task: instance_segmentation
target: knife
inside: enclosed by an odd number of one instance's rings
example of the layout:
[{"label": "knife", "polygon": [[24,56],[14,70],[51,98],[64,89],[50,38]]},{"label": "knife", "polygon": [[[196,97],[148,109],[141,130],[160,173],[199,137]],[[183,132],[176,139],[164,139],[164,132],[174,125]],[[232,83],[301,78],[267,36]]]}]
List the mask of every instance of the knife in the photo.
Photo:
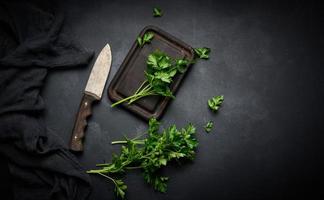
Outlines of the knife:
[{"label": "knife", "polygon": [[98,56],[93,67],[88,80],[79,108],[76,118],[74,126],[70,143],[70,150],[78,152],[83,151],[83,140],[85,136],[85,128],[87,125],[87,119],[92,113],[91,108],[92,110],[92,103],[101,99],[105,84],[108,77],[111,66],[112,58],[110,45],[107,43]]}]

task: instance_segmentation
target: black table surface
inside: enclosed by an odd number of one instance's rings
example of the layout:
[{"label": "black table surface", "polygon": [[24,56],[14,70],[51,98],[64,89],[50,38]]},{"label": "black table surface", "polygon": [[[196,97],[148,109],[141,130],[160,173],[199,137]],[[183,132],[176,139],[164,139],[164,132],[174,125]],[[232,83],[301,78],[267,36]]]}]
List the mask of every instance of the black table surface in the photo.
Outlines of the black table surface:
[{"label": "black table surface", "polygon": [[[152,187],[145,183],[139,170],[129,173],[125,176],[125,181],[128,186],[127,198],[144,200],[159,199],[177,200],[198,199],[280,199],[313,195],[319,199],[323,196],[320,172],[322,155],[320,138],[323,133],[323,90],[324,86],[322,54],[324,38],[322,29],[323,23],[318,3],[303,4],[299,1],[287,3],[273,2],[219,2],[210,0],[188,1],[82,1],[61,2],[59,9],[66,13],[66,25],[75,33],[75,37],[86,47],[95,51],[97,55],[106,43],[111,44],[113,60],[111,70],[102,100],[93,107],[93,116],[89,119],[84,153],[77,157],[86,169],[94,168],[95,164],[110,160],[113,152],[118,153],[120,147],[110,145],[111,141],[120,139],[124,135],[131,137],[143,132],[147,127],[146,122],[120,107],[111,108],[107,93],[108,86],[140,31],[147,25],[155,25],[184,41],[194,47],[205,46],[211,48],[210,60],[200,60],[194,64],[162,119],[164,127],[174,124],[180,127],[192,122],[197,127],[199,144],[196,159],[181,166],[173,165],[165,168],[164,173],[170,177],[167,193],[163,194],[154,191]],[[59,134],[68,145],[79,104],[94,60],[90,65],[82,68],[52,71],[49,75],[43,93],[47,105],[46,116],[48,127]],[[92,175],[93,189],[89,200],[114,199],[113,184],[102,177]],[[207,108],[207,100],[213,96],[222,94],[225,98],[223,105],[216,115]],[[152,9],[155,5],[163,9],[164,15],[160,18],[152,18]],[[214,121],[214,131],[210,134],[206,134],[203,129],[204,124],[210,120]]]}]

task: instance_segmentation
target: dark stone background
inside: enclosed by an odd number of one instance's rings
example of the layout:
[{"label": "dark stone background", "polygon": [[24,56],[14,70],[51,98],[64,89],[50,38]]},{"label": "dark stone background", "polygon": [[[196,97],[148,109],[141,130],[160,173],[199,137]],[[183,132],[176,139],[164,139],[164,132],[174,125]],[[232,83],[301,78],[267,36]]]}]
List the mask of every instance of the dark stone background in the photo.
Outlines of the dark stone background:
[{"label": "dark stone background", "polygon": [[[195,161],[181,166],[174,165],[166,168],[164,173],[170,176],[169,187],[166,194],[157,193],[143,181],[140,172],[128,173],[125,180],[129,188],[127,194],[128,199],[150,200],[155,199],[181,200],[194,199],[282,199],[302,197],[316,199],[323,199],[323,176],[321,176],[323,155],[322,147],[324,110],[323,45],[323,8],[319,2],[312,1],[305,3],[300,1],[280,2],[244,2],[202,0],[196,1],[105,1],[61,1],[59,8],[66,12],[66,22],[84,46],[95,51],[97,55],[101,48],[108,42],[112,48],[113,61],[107,87],[142,28],[147,25],[155,25],[195,47],[207,46],[212,49],[209,61],[200,60],[195,64],[178,91],[177,97],[169,106],[162,120],[165,127],[174,123],[181,127],[191,121],[198,127],[198,138],[200,143]],[[110,102],[105,91],[102,101],[94,107],[94,113],[89,121],[84,155],[79,156],[80,162],[88,169],[93,168],[95,164],[110,160],[112,152],[118,152],[119,148],[110,145],[110,142],[121,138],[123,134],[132,137],[146,129],[146,123],[136,116],[121,108],[110,108]],[[47,106],[46,116],[48,127],[58,133],[68,143],[81,96],[91,69],[92,64],[85,68],[56,71],[49,74],[43,93]],[[93,191],[89,200],[113,199],[113,185],[101,177],[93,176]],[[221,94],[225,95],[225,102],[217,115],[209,111],[206,104],[207,98]],[[10,178],[5,164],[3,161],[0,170],[1,191],[3,195],[10,194]],[[216,124],[213,133],[208,135],[204,132],[202,126],[210,119]],[[165,14],[162,18],[152,18],[152,9],[155,5],[161,7]]]}]

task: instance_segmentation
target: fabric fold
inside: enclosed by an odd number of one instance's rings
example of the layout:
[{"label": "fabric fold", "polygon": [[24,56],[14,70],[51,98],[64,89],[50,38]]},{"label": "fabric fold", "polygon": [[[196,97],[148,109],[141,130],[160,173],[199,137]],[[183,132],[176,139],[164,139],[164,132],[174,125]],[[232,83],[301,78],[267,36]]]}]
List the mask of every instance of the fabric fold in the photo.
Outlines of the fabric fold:
[{"label": "fabric fold", "polygon": [[45,105],[40,93],[49,69],[57,68],[61,70],[68,67],[86,66],[92,58],[93,53],[84,48],[77,42],[71,38],[69,33],[63,30],[64,19],[62,15],[57,14],[50,10],[52,5],[39,7],[36,3],[19,2],[21,3],[4,3],[0,4],[0,92],[0,153],[8,159],[8,166],[13,179],[14,198],[21,200],[82,200],[87,199],[91,188],[90,178],[74,156],[67,148],[59,136],[53,132],[47,130],[44,120],[44,113]]}]

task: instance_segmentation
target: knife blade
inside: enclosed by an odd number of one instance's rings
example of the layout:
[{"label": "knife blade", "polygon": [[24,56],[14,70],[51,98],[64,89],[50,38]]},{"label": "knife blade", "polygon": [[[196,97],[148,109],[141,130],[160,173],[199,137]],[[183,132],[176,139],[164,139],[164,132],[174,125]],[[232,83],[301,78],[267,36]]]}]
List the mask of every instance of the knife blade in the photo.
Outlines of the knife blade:
[{"label": "knife blade", "polygon": [[110,44],[106,44],[99,54],[92,69],[86,86],[84,92],[79,108],[76,118],[70,142],[70,150],[78,152],[83,151],[83,140],[85,136],[85,129],[87,125],[87,119],[92,113],[92,103],[95,101],[100,101],[105,85],[107,79],[110,71],[112,59]]}]

